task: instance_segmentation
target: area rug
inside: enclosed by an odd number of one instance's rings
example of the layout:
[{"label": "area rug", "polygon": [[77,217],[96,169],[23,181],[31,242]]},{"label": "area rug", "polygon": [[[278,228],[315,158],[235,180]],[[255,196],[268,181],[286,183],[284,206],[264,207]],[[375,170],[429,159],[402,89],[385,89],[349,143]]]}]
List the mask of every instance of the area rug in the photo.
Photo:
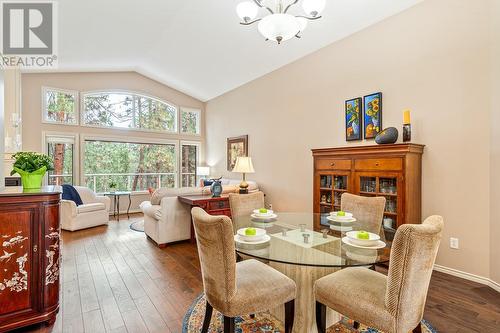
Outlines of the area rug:
[{"label": "area rug", "polygon": [[[283,323],[267,312],[265,313],[256,314],[254,318],[250,318],[250,316],[244,316],[235,318],[236,333],[253,333],[257,332],[278,333],[284,332]],[[204,294],[200,294],[191,305],[184,317],[182,331],[184,333],[200,333],[203,322],[205,311],[205,299]],[[327,329],[327,333],[384,333],[381,331],[361,325],[357,330],[352,327],[353,321],[345,317],[341,321],[332,326]],[[223,333],[223,316],[214,309],[210,326],[208,332],[211,333]],[[438,333],[427,321],[422,319],[421,326],[423,333]]]},{"label": "area rug", "polygon": [[144,232],[144,220],[140,220],[142,221],[137,221],[133,223],[130,225],[130,229],[131,229],[138,232]]}]

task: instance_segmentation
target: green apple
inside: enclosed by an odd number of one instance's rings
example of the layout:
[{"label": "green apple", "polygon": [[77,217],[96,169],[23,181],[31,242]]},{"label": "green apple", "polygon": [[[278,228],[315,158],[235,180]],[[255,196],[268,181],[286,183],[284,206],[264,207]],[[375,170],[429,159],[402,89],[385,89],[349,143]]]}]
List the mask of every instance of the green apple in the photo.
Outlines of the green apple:
[{"label": "green apple", "polygon": [[259,213],[264,214],[266,214],[267,213],[267,209],[265,208],[260,208],[259,211]]},{"label": "green apple", "polygon": [[245,235],[248,236],[255,236],[256,234],[257,233],[255,228],[246,228],[245,231]]},{"label": "green apple", "polygon": [[369,240],[370,236],[368,232],[364,231],[359,231],[357,234],[357,238],[360,239],[364,239]]},{"label": "green apple", "polygon": [[342,217],[344,217],[346,215],[344,211],[338,211],[337,214],[337,216]]}]

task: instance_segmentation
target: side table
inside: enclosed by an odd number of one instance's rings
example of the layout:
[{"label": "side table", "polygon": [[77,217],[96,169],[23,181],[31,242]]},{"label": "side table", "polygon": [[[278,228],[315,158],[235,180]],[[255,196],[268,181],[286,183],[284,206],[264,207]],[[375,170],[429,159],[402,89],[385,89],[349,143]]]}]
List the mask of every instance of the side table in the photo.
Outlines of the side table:
[{"label": "side table", "polygon": [[128,196],[129,202],[127,210],[127,217],[130,218],[129,216],[129,212],[131,205],[131,192],[127,191],[118,191],[114,192],[106,192],[102,194],[106,196],[112,197],[113,201],[113,217],[117,217],[117,221],[119,221],[120,217],[119,218],[120,212],[120,197],[124,196]]}]

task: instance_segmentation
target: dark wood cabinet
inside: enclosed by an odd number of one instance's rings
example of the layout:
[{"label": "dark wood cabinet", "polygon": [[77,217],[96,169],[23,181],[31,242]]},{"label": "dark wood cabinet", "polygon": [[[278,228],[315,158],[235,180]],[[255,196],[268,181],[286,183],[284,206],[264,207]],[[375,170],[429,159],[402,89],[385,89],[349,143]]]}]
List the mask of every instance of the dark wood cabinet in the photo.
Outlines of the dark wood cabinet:
[{"label": "dark wood cabinet", "polygon": [[[393,233],[398,226],[405,223],[421,223],[421,162],[424,146],[415,144],[391,144],[389,145],[378,145],[317,149],[313,149],[314,169],[314,197],[313,205],[315,213],[325,213],[340,210],[342,192],[347,192],[364,196],[383,196],[387,199],[384,217],[384,224],[386,232]],[[315,227],[322,230],[322,222],[318,221]]]},{"label": "dark wood cabinet", "polygon": [[10,188],[0,193],[0,332],[5,332],[17,328],[41,322],[53,322],[59,308],[60,236],[59,207],[60,194],[51,188],[45,188],[35,193],[23,193],[22,188]]}]

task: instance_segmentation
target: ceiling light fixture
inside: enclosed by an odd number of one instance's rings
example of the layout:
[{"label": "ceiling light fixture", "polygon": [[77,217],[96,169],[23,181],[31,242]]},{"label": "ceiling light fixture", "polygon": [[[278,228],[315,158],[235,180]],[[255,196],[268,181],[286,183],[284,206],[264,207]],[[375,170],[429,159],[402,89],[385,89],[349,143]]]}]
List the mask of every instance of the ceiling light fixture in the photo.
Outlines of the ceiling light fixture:
[{"label": "ceiling light fixture", "polygon": [[[240,24],[245,25],[249,25],[258,22],[258,30],[266,39],[276,41],[278,44],[294,37],[301,38],[300,34],[307,26],[308,20],[316,20],[322,17],[320,15],[324,9],[326,4],[326,0],[253,0],[239,3],[236,8],[237,13],[241,20]],[[290,9],[300,2],[302,2],[302,8],[306,15],[295,15],[288,13]],[[268,12],[266,16],[257,19],[260,9],[264,9]]]}]

